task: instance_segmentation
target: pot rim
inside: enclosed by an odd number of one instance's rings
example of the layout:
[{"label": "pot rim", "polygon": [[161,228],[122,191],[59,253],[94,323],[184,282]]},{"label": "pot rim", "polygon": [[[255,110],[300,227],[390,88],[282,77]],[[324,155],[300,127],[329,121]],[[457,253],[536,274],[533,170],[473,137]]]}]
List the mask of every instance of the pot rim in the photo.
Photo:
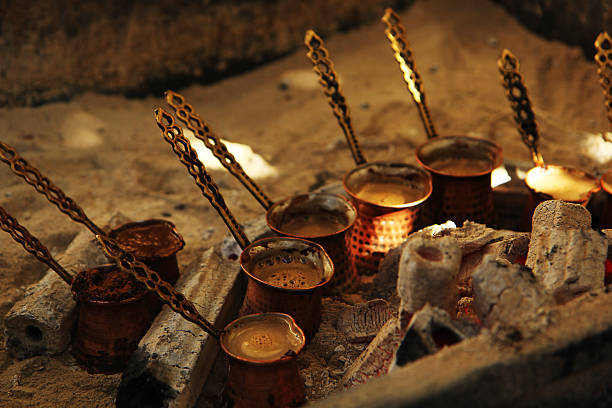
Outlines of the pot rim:
[{"label": "pot rim", "polygon": [[112,264],[104,264],[85,269],[77,273],[70,288],[74,300],[79,304],[88,304],[102,306],[116,306],[134,303],[143,299],[149,292],[143,284],[143,290],[137,294],[122,300],[106,300],[86,299],[82,299],[79,297],[77,292],[74,288],[74,283],[77,277],[78,276],[92,269],[115,269],[120,270],[121,268],[116,264]]},{"label": "pot rim", "polygon": [[[329,193],[306,193],[304,194],[297,194],[275,202],[266,212],[266,222],[269,228],[273,231],[284,236],[307,240],[314,239],[323,239],[342,234],[349,230],[354,224],[358,216],[357,210],[346,198],[339,194]],[[343,204],[347,206],[350,211],[354,214],[348,225],[330,234],[311,236],[299,236],[294,234],[286,233],[271,223],[271,215],[277,207],[291,200],[303,197],[311,197],[313,196],[323,196],[332,197],[338,200],[342,200]]]},{"label": "pot rim", "polygon": [[117,234],[133,227],[139,227],[162,224],[168,226],[170,234],[175,237],[178,241],[173,247],[174,247],[171,252],[162,256],[158,255],[140,257],[135,257],[141,261],[145,261],[149,262],[169,258],[175,255],[184,248],[185,244],[184,238],[178,232],[174,223],[168,220],[152,218],[154,219],[150,219],[141,221],[133,221],[125,223],[111,230],[108,235],[112,238],[116,239]]},{"label": "pot rim", "polygon": [[579,173],[586,176],[595,181],[594,185],[597,185],[593,189],[589,190],[584,200],[579,200],[573,201],[561,200],[566,202],[584,205],[588,203],[593,195],[602,189],[602,181],[603,177],[599,179],[589,172],[583,170],[572,166],[559,165],[551,164],[546,164],[543,166],[535,166],[529,169],[525,174],[525,178],[523,181],[526,187],[534,194],[542,197],[546,200],[558,200],[558,199],[549,194],[543,192],[539,192],[532,188],[527,182],[528,174],[532,171],[539,168],[545,168],[552,167]]},{"label": "pot rim", "polygon": [[[416,160],[420,165],[428,171],[436,174],[449,177],[462,178],[478,177],[490,174],[503,163],[503,150],[500,145],[495,142],[485,138],[481,137],[462,135],[448,135],[444,136],[439,136],[429,139],[418,147],[415,151]],[[491,169],[486,171],[477,172],[467,175],[459,175],[453,174],[443,171],[437,170],[428,165],[421,160],[420,154],[425,146],[443,139],[460,139],[460,138],[473,140],[474,141],[489,143],[493,148],[496,155],[496,159],[492,165]]]},{"label": "pot rim", "polygon": [[[433,189],[431,174],[430,174],[422,168],[411,164],[398,162],[377,161],[373,162],[368,162],[358,166],[348,171],[343,178],[343,188],[351,198],[357,202],[373,207],[385,209],[394,209],[396,210],[405,209],[416,206],[424,202],[431,196]],[[427,186],[426,184],[427,191],[424,196],[417,200],[407,203],[395,205],[383,205],[366,200],[359,197],[347,187],[347,182],[349,177],[356,172],[363,169],[375,165],[389,167],[393,166],[398,167],[408,167],[421,172],[427,178]]]},{"label": "pot rim", "polygon": [[[294,293],[301,293],[312,292],[319,288],[329,284],[335,273],[335,268],[332,260],[322,246],[314,242],[301,238],[281,236],[282,237],[273,237],[263,238],[255,241],[245,248],[241,253],[239,260],[242,271],[246,274],[248,278],[265,287],[285,292]],[[260,245],[264,242],[277,241],[280,240],[291,240],[304,243],[317,249],[325,258],[328,261],[331,268],[331,272],[327,278],[319,284],[305,288],[289,288],[276,286],[262,280],[255,276],[249,271],[247,269],[245,265],[245,253],[251,248]]]},{"label": "pot rim", "polygon": [[[298,325],[293,317],[287,314],[278,312],[265,312],[263,313],[258,313],[245,315],[235,319],[226,325],[222,331],[221,336],[219,340],[219,344],[223,351],[231,358],[244,363],[251,365],[261,366],[278,364],[282,363],[286,363],[296,358],[306,345],[306,337],[301,327]],[[226,333],[228,333],[228,328],[241,320],[265,317],[263,316],[281,317],[285,319],[289,319],[292,328],[297,330],[300,335],[302,340],[299,349],[292,355],[284,355],[279,358],[270,360],[258,360],[239,356],[229,351],[225,345],[223,339]]]}]

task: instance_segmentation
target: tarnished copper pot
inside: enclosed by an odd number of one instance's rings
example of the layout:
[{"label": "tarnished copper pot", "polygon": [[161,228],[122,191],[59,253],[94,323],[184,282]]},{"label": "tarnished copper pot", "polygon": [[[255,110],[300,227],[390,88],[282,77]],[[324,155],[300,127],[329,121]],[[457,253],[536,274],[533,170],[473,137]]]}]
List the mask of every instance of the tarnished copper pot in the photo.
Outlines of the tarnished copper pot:
[{"label": "tarnished copper pot", "polygon": [[122,371],[132,353],[136,350],[139,340],[147,331],[152,321],[145,287],[125,272],[121,271],[114,265],[104,265],[78,273],[72,284],[72,293],[77,303],[78,316],[72,346],[73,355],[89,372],[110,374]]},{"label": "tarnished copper pot", "polygon": [[334,274],[333,263],[321,246],[313,242],[291,237],[273,237],[258,240],[244,249],[240,257],[240,264],[248,279],[245,301],[245,308],[248,313],[276,312],[285,313],[293,317],[309,339],[314,335],[318,328],[321,316],[321,300],[323,288],[330,282]]},{"label": "tarnished copper pot", "polygon": [[277,202],[269,208],[266,214],[266,220],[270,229],[282,235],[305,239],[321,245],[332,260],[334,267],[334,277],[326,288],[335,291],[346,291],[357,287],[359,283],[359,277],[355,268],[347,262],[345,235],[352,228],[357,216],[357,212],[353,205],[340,195],[321,193],[311,193],[294,196]]},{"label": "tarnished copper pot", "polygon": [[236,408],[281,407],[297,406],[305,400],[305,388],[299,373],[296,358],[305,345],[305,335],[291,316],[280,313],[265,313],[243,316],[228,324],[221,335],[220,344],[230,361],[229,375],[226,389]]},{"label": "tarnished copper pot", "polygon": [[185,243],[182,237],[177,231],[175,225],[169,221],[157,219],[152,219],[144,221],[127,223],[111,231],[109,236],[117,240],[122,247],[136,256],[138,260],[144,263],[150,268],[154,270],[167,282],[174,284],[178,278],[179,271],[176,254],[184,247]]},{"label": "tarnished copper pot", "polygon": [[354,168],[345,175],[343,181],[344,188],[349,195],[358,212],[354,227],[346,233],[349,263],[355,266],[360,275],[371,275],[377,272],[379,263],[389,250],[401,244],[413,230],[421,207],[431,194],[432,183],[430,174],[419,167],[402,163],[372,162]]},{"label": "tarnished copper pot", "polygon": [[467,136],[443,136],[430,139],[416,150],[417,161],[432,174],[433,191],[426,207],[426,223],[443,223],[450,220],[459,226],[466,220],[487,224],[493,223],[495,217],[493,195],[491,184],[491,172],[502,163],[502,149],[494,142],[484,139]]}]

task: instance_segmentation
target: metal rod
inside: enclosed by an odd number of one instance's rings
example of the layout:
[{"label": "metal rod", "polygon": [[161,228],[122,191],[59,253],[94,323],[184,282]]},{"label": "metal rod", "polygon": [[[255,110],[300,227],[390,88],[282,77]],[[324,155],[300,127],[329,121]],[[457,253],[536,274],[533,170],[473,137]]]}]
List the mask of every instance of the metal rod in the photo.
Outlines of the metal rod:
[{"label": "metal rod", "polygon": [[305,37],[304,42],[308,50],[307,56],[312,63],[314,71],[318,74],[320,83],[323,87],[329,103],[338,122],[343,131],[355,162],[358,166],[367,162],[361,150],[351,122],[350,112],[338,80],[338,76],[334,68],[333,62],[328,57],[329,53],[325,47],[322,39],[312,30],[307,30]]},{"label": "metal rod", "polygon": [[[594,43],[598,53],[593,57],[598,65],[598,69],[597,71],[600,77],[600,82],[603,92],[608,120],[612,126],[612,39],[607,32],[601,32]],[[604,135],[604,139],[609,142],[612,142],[605,132]]]},{"label": "metal rod", "polygon": [[88,218],[82,208],[80,207],[58,187],[53,184],[50,179],[42,175],[40,171],[31,165],[11,146],[0,141],[0,161],[9,165],[13,173],[25,180],[29,184],[33,186],[38,192],[42,194],[53,204],[57,206],[60,211],[68,215],[71,219],[84,225],[94,234],[104,234],[104,231]]},{"label": "metal rod", "polygon": [[73,278],[52,256],[46,247],[23,226],[2,207],[0,205],[0,228],[10,234],[13,239],[20,244],[28,252],[36,257],[40,261],[44,263],[59,275],[68,285],[72,285]]},{"label": "metal rod", "polygon": [[122,249],[116,241],[109,237],[104,235],[96,235],[105,253],[118,264],[122,268],[133,275],[136,279],[144,284],[146,288],[152,291],[165,303],[187,320],[194,323],[216,339],[219,340],[220,336],[220,331],[199,314],[194,304],[190,301],[181,293],[177,291],[168,283],[161,278],[157,273],[150,269],[143,263],[139,261],[131,254]]},{"label": "metal rod", "polygon": [[408,42],[405,38],[405,28],[401,23],[399,17],[391,8],[387,8],[384,15],[381,20],[386,26],[385,33],[390,42],[395,58],[399,64],[404,79],[415,103],[428,138],[435,138],[437,134],[428,108],[426,104],[425,95],[421,78],[414,61],[414,54]]},{"label": "metal rod", "polygon": [[205,197],[206,197],[219,214],[242,249],[246,248],[250,243],[240,225],[236,220],[226,204],[223,197],[213,179],[207,172],[203,164],[198,158],[197,153],[192,147],[189,141],[183,134],[182,128],[175,123],[173,116],[162,108],[156,108],[155,113],[156,121],[158,126],[161,130],[164,138],[172,147],[179,159],[186,167]]},{"label": "metal rod", "polygon": [[514,118],[523,142],[529,149],[531,153],[533,162],[537,166],[544,166],[545,164],[541,153],[538,147],[539,133],[537,124],[532,106],[523,77],[519,71],[519,60],[508,49],[504,49],[497,63],[499,71],[502,77],[502,83],[514,114]]},{"label": "metal rod", "polygon": [[247,174],[220,138],[213,131],[209,124],[205,121],[196,113],[195,113],[191,104],[187,103],[182,95],[171,90],[165,92],[165,98],[168,105],[173,108],[176,115],[181,122],[194,133],[195,137],[202,141],[205,145],[226,169],[240,181],[255,198],[266,210],[270,208],[273,203],[258,185]]}]

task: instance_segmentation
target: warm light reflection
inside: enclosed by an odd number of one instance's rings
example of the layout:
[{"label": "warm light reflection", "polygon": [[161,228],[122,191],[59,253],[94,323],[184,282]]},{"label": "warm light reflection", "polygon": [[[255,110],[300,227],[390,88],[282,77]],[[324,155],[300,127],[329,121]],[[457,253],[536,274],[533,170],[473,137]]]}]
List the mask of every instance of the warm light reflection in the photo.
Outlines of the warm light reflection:
[{"label": "warm light reflection", "polygon": [[508,172],[503,165],[499,167],[498,167],[492,171],[491,178],[491,187],[494,188],[498,186],[502,185],[511,181],[511,177]]},{"label": "warm light reflection", "polygon": [[597,134],[585,133],[581,139],[581,149],[588,155],[590,159],[601,165],[605,164],[612,160],[612,143],[605,140],[612,140],[612,133],[600,134],[602,133]]},{"label": "warm light reflection", "polygon": [[[259,179],[269,177],[277,176],[277,169],[269,164],[259,155],[254,152],[250,146],[223,140],[229,152],[233,154],[236,160],[250,177],[254,179]],[[197,139],[193,133],[189,129],[184,129],[184,134],[189,140],[192,146],[196,151],[199,158],[209,170],[220,170],[225,168],[222,165],[201,140]]]}]

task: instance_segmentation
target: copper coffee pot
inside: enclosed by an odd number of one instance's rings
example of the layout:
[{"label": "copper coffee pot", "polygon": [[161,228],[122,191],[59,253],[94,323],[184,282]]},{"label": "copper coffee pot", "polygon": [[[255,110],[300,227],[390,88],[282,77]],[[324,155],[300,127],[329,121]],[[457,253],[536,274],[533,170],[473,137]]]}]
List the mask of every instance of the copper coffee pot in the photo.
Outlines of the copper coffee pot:
[{"label": "copper coffee pot", "polygon": [[491,177],[492,171],[502,163],[502,149],[492,141],[464,135],[452,136],[438,136],[426,103],[426,97],[420,75],[416,67],[413,51],[405,37],[405,29],[398,16],[392,9],[388,8],[381,20],[386,27],[385,31],[409,91],[417,108],[427,136],[429,140],[415,150],[417,161],[430,172],[432,177],[433,191],[425,209],[427,222],[443,223],[449,220],[460,226],[466,219],[485,224],[491,224],[495,217]]},{"label": "copper coffee pot", "polygon": [[533,212],[538,204],[544,200],[557,199],[586,206],[592,195],[600,189],[599,180],[592,174],[572,167],[546,164],[538,147],[539,133],[536,120],[523,78],[519,71],[519,60],[509,50],[504,49],[497,63],[499,71],[502,77],[502,82],[514,113],[514,117],[523,141],[530,151],[534,165],[525,175],[525,184],[531,192],[522,217],[521,228],[530,232]]},{"label": "copper coffee pot", "polygon": [[189,141],[183,134],[182,128],[176,124],[172,115],[161,108],[155,110],[157,126],[161,129],[164,140],[169,143],[181,162],[185,165],[203,194],[217,211],[242,249],[241,266],[248,278],[247,290],[245,304],[248,311],[253,313],[268,312],[280,312],[290,314],[304,331],[309,339],[314,335],[319,325],[321,316],[321,294],[324,286],[328,284],[333,276],[334,270],[332,262],[321,246],[313,242],[291,237],[276,237],[261,240],[251,243],[227,206],[216,184],[203,165]]},{"label": "copper coffee pot", "polygon": [[199,140],[203,141],[205,145],[228,171],[245,186],[266,211],[266,220],[270,229],[281,235],[309,240],[321,245],[330,257],[334,265],[334,277],[326,289],[335,292],[341,292],[355,288],[360,284],[356,269],[347,263],[346,254],[345,235],[353,226],[357,217],[357,211],[345,198],[337,194],[317,193],[301,194],[273,202],[245,171],[220,138],[212,129],[210,125],[195,112],[191,104],[187,103],[181,94],[168,90],[165,95],[166,102],[173,109],[176,116]]},{"label": "copper coffee pot", "polygon": [[319,79],[334,115],[344,133],[357,167],[346,173],[343,179],[343,186],[358,211],[358,216],[354,226],[345,236],[349,262],[362,275],[374,275],[384,255],[392,248],[400,245],[415,228],[420,209],[431,194],[431,175],[416,166],[402,163],[377,162],[367,163],[358,143],[352,124],[349,108],[340,86],[337,73],[321,38],[312,30],[308,30],[304,41],[308,51],[307,55]]}]

